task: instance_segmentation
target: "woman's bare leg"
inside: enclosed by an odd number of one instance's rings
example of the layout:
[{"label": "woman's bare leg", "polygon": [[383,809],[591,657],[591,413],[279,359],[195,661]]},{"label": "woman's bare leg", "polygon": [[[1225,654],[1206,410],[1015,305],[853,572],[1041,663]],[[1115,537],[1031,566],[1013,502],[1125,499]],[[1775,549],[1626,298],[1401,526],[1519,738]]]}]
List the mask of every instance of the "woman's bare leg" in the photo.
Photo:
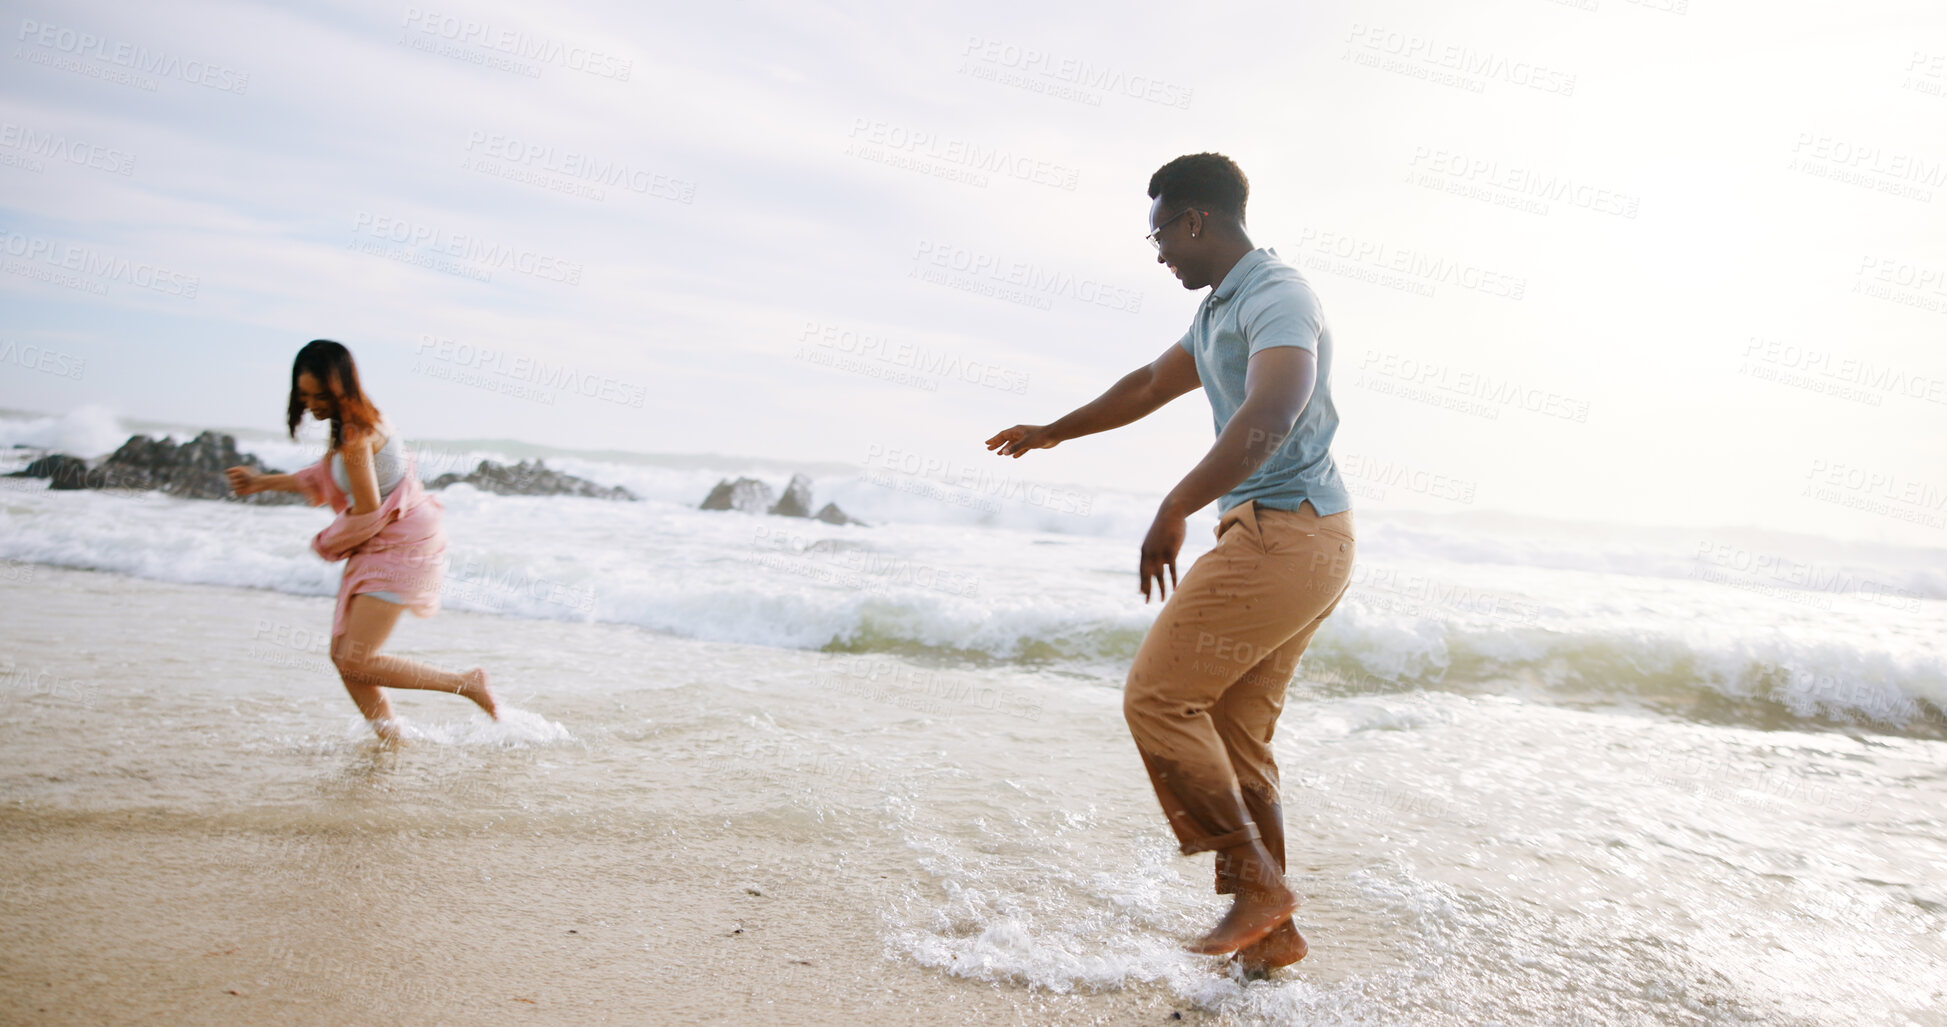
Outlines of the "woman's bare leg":
[{"label": "woman's bare leg", "polygon": [[332,640],[331,656],[349,693],[382,737],[390,737],[391,711],[380,687],[446,691],[465,696],[497,720],[497,703],[488,687],[485,671],[479,668],[459,673],[447,671],[420,662],[379,653],[405,607],[369,596],[357,595],[352,598],[348,609],[346,631]]},{"label": "woman's bare leg", "polygon": [[347,633],[333,638],[330,655],[350,696],[381,739],[389,742],[399,740],[399,735],[389,702],[378,685],[355,675],[357,669],[350,653],[373,651],[386,640],[395,624],[401,607],[361,596],[353,596],[348,611]]}]

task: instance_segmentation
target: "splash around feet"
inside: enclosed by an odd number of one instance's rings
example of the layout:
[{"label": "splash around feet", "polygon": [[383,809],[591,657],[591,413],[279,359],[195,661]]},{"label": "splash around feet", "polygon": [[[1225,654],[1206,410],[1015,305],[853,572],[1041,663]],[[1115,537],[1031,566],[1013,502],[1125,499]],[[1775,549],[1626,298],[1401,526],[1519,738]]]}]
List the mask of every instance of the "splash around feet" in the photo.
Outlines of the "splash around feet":
[{"label": "splash around feet", "polygon": [[1308,954],[1308,943],[1288,918],[1257,941],[1232,954],[1231,958],[1247,979],[1264,979],[1275,969],[1299,962]]},{"label": "splash around feet", "polygon": [[1243,889],[1236,893],[1232,906],[1217,926],[1204,936],[1186,947],[1191,953],[1220,955],[1237,951],[1258,942],[1290,917],[1300,903],[1296,894],[1281,885]]}]

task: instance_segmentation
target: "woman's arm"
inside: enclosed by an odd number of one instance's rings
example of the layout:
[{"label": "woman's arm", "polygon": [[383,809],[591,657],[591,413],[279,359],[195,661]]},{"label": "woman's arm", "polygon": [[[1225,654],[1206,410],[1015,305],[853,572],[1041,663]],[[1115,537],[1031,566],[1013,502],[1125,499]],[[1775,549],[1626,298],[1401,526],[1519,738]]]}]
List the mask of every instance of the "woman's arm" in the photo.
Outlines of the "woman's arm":
[{"label": "woman's arm", "polygon": [[337,451],[338,458],[342,460],[350,486],[352,504],[347,512],[354,516],[372,513],[380,509],[381,503],[373,462],[373,444],[375,436],[369,433],[349,440]]},{"label": "woman's arm", "polygon": [[231,487],[238,496],[245,496],[259,492],[270,491],[303,492],[294,475],[273,473],[261,473],[244,466],[237,466],[226,469]]}]

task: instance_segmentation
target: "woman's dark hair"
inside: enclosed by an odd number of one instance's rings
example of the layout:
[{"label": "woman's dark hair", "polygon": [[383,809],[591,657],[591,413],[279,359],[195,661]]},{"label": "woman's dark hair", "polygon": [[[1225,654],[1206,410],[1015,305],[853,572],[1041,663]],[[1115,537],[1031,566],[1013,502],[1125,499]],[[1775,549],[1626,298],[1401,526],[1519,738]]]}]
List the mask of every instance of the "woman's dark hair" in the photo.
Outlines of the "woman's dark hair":
[{"label": "woman's dark hair", "polygon": [[374,430],[380,417],[379,411],[362,392],[355,364],[348,349],[334,340],[312,340],[299,350],[293,364],[287,411],[287,428],[292,439],[307,407],[300,397],[297,381],[301,374],[309,373],[332,398],[333,412],[330,420],[332,449],[338,449],[344,444],[348,425],[354,436],[362,436]]},{"label": "woman's dark hair", "polygon": [[1158,169],[1150,180],[1147,194],[1152,199],[1162,198],[1164,208],[1193,205],[1232,214],[1240,221],[1244,220],[1249,186],[1244,173],[1231,158],[1215,153],[1199,153],[1175,158]]}]

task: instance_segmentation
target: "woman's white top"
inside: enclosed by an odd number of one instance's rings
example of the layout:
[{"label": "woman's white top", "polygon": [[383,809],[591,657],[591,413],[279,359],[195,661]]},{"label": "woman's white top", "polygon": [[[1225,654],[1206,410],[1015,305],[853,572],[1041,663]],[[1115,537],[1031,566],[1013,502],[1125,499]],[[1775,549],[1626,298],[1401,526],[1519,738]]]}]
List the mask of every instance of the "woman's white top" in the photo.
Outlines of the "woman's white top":
[{"label": "woman's white top", "polygon": [[[401,436],[387,423],[381,422],[378,429],[388,437],[386,443],[373,454],[373,468],[381,499],[387,496],[404,478],[407,467],[406,451]],[[349,478],[342,459],[332,459],[330,469],[333,480],[346,495],[352,494]]]}]

